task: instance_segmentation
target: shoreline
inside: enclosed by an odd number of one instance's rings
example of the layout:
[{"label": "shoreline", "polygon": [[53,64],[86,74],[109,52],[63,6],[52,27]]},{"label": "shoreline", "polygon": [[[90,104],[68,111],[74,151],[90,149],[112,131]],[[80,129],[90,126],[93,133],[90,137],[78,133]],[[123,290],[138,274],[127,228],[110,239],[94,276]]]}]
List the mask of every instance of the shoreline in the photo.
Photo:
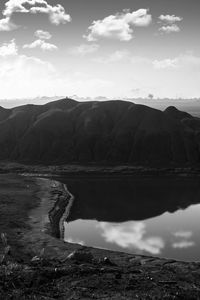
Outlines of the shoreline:
[{"label": "shoreline", "polygon": [[[28,254],[29,257],[33,257],[35,255],[39,255],[44,248],[46,258],[47,257],[50,259],[57,257],[57,258],[62,257],[64,252],[69,248],[69,251],[73,251],[75,247],[67,247],[63,240],[60,239],[60,236],[63,225],[61,227],[61,217],[66,211],[70,199],[66,195],[66,191],[64,188],[64,184],[53,179],[41,178],[34,178],[36,184],[39,188],[36,196],[40,199],[38,205],[29,212],[29,219],[27,222],[30,227],[30,230],[26,231],[23,235],[19,242],[22,246],[24,254]],[[54,211],[59,213],[57,215],[51,216]],[[52,216],[54,218],[51,225],[51,220]]]},{"label": "shoreline", "polygon": [[64,240],[64,236],[65,230],[64,223],[67,219],[68,215],[69,216],[71,208],[73,204],[75,198],[74,197],[67,188],[67,187],[64,183],[63,186],[66,194],[66,198],[70,197],[69,198],[71,199],[68,200],[68,204],[66,205],[65,210],[61,218],[60,219],[59,225],[60,229],[60,236],[61,240]]},{"label": "shoreline", "polygon": [[[176,260],[177,262],[192,263],[200,263],[200,261],[187,261],[164,257],[159,257],[147,255],[139,254],[132,254],[125,252],[106,249],[96,248],[91,246],[87,246],[79,244],[67,242],[64,241],[64,223],[69,215],[72,206],[75,199],[68,189],[67,185],[56,179],[52,176],[51,178],[34,178],[36,181],[39,188],[37,196],[40,200],[40,204],[35,208],[33,209],[34,213],[40,211],[42,202],[45,207],[46,214],[45,212],[46,225],[43,221],[41,223],[39,219],[39,227],[38,225],[38,221],[28,222],[34,232],[45,234],[43,238],[41,235],[41,241],[44,237],[45,241],[45,244],[48,245],[48,240],[50,244],[54,244],[52,241],[59,243],[59,247],[55,247],[58,249],[60,246],[65,252],[68,248],[73,249],[93,249],[102,252],[117,253],[115,254],[122,253],[127,256],[131,255],[141,257],[149,257],[153,259]],[[47,225],[46,230],[44,227]],[[30,210],[30,216],[32,213]],[[47,217],[49,218],[47,221]]]},{"label": "shoreline", "polygon": [[[13,258],[9,263],[9,256],[4,266],[0,266],[0,292],[4,300],[10,299],[6,297],[12,293],[12,299],[28,300],[27,295],[37,300],[41,300],[41,294],[48,299],[71,299],[111,299],[115,300],[150,299],[154,300],[157,299],[200,299],[200,262],[187,262],[170,259],[139,255],[130,254],[84,246],[68,243],[54,237],[49,234],[49,228],[46,224],[48,213],[46,205],[48,204],[48,208],[53,206],[64,204],[62,208],[62,220],[69,212],[71,196],[66,199],[66,193],[69,192],[62,183],[54,179],[40,178],[32,178],[37,186],[37,196],[40,200],[40,204],[29,211],[29,217],[28,223],[30,228],[26,230],[19,240],[20,250],[24,255],[24,262],[15,261],[15,269],[2,280],[2,272],[13,265]],[[41,207],[45,207],[45,219],[43,213],[38,218],[37,214]],[[23,279],[19,285],[19,278]],[[20,297],[15,297],[18,292]],[[58,222],[59,230],[61,224]]]},{"label": "shoreline", "polygon": [[64,164],[60,165],[43,165],[39,164],[31,165],[27,165],[22,163],[8,162],[0,162],[0,174],[7,174],[12,173],[17,174],[21,174],[25,176],[40,177],[45,177],[49,178],[53,176],[55,177],[59,177],[63,176],[68,177],[89,177],[93,176],[97,178],[102,176],[107,177],[113,176],[118,177],[122,176],[148,178],[154,176],[158,176],[172,178],[176,177],[187,178],[200,178],[200,166],[185,166],[187,165],[179,166],[155,166],[137,165],[133,166],[127,165],[118,165],[120,166],[112,165],[108,166],[100,165],[87,164],[87,165],[74,164],[68,165]]},{"label": "shoreline", "polygon": [[72,204],[73,206],[74,197],[69,191],[66,185],[63,183],[54,180],[54,188],[50,194],[54,194],[54,202],[51,208],[48,213],[48,214],[52,229],[52,234],[57,238],[64,240],[64,222],[67,218],[69,215]]}]

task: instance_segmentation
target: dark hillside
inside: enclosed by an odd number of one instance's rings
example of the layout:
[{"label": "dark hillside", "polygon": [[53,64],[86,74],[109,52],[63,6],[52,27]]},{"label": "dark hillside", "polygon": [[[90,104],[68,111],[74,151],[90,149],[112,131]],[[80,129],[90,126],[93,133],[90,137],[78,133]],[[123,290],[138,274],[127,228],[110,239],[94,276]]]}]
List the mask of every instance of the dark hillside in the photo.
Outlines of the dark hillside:
[{"label": "dark hillside", "polygon": [[9,109],[0,108],[0,160],[7,160],[22,161],[30,163],[75,163],[120,164],[124,163],[137,164],[196,164],[200,162],[200,119],[194,117],[173,107],[169,107],[163,112],[146,106],[124,101],[112,101],[100,102],[96,101],[86,102],[78,102],[72,99],[67,98],[42,105],[26,105]]}]

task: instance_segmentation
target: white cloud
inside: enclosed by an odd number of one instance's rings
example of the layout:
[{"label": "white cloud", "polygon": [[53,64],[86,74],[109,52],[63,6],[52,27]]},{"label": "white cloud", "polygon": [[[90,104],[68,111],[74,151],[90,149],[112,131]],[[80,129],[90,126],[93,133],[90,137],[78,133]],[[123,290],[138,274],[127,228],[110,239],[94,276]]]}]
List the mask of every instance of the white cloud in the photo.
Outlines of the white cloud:
[{"label": "white cloud", "polygon": [[[46,0],[10,0],[5,3],[5,8],[3,12],[3,14],[4,18],[0,20],[0,31],[10,31],[15,29],[19,27],[13,23],[12,20],[12,15],[15,13],[29,13],[33,14],[40,13],[47,14],[51,23],[57,25],[62,24],[66,24],[66,23],[71,21],[71,18],[69,14],[66,14],[64,7],[59,4],[53,6],[49,4]],[[27,6],[28,5],[31,7],[27,8]]]},{"label": "white cloud", "polygon": [[84,74],[80,74],[80,75],[77,74],[76,78],[70,79],[69,77],[68,80],[68,85],[70,82],[70,87],[71,87],[73,91],[72,93],[74,93],[85,96],[88,96],[88,91],[92,92],[90,93],[93,94],[98,95],[102,93],[102,91],[106,90],[106,89],[110,90],[111,87],[112,89],[114,85],[112,81],[101,78],[96,78],[89,76],[84,76]]},{"label": "white cloud", "polygon": [[197,70],[199,73],[200,69],[200,56],[196,56],[191,53],[185,53],[187,54],[183,54],[178,57],[178,61],[180,68],[181,66],[186,67],[188,67],[194,69],[192,70]]},{"label": "white cloud", "polygon": [[0,31],[10,31],[15,29],[19,27],[13,23],[10,19],[11,18],[7,17],[0,20]]},{"label": "white cloud", "polygon": [[34,57],[30,57],[23,55],[18,55],[11,57],[7,57],[4,59],[0,59],[0,74],[1,98],[7,98],[30,97],[33,95],[38,95],[39,92],[44,95],[47,94],[50,87],[48,83],[55,75],[55,70],[53,66],[49,62],[43,61],[39,59]]},{"label": "white cloud", "polygon": [[107,56],[101,57],[97,57],[92,60],[99,63],[112,63],[121,61],[125,59],[129,59],[130,57],[130,52],[127,50],[117,50],[115,51],[109,55]]},{"label": "white cloud", "polygon": [[18,54],[18,48],[16,44],[14,39],[12,40],[8,43],[3,43],[2,47],[1,45],[0,48],[0,56],[3,57],[10,56],[14,56]]},{"label": "white cloud", "polygon": [[71,54],[80,55],[82,56],[96,52],[99,48],[99,45],[97,44],[81,44],[81,45],[71,48],[70,51]]},{"label": "white cloud", "polygon": [[125,50],[119,50],[115,51],[112,55],[111,53],[109,60],[111,61],[109,62],[115,62],[123,60],[123,59],[128,57],[129,55],[129,51]]},{"label": "white cloud", "polygon": [[176,70],[184,69],[188,74],[188,71],[193,71],[197,70],[199,73],[200,69],[200,57],[194,55],[189,53],[185,53],[187,54],[181,54],[178,56],[174,58],[169,58],[161,60],[154,60],[152,63],[155,69],[161,70],[162,69],[178,69]]},{"label": "white cloud", "polygon": [[131,63],[134,64],[146,64],[144,65],[149,64],[149,65],[151,64],[151,60],[149,58],[141,56],[132,56],[131,59]]},{"label": "white cloud", "polygon": [[[23,5],[27,3],[31,3],[30,2],[29,0],[26,1],[22,0],[8,0],[5,4],[5,8],[3,12],[3,15],[7,17],[13,16],[11,15],[16,12],[26,13],[28,12],[28,8],[27,10]],[[39,4],[39,1],[38,2]]]},{"label": "white cloud", "polygon": [[123,49],[121,50],[117,50],[112,53],[108,55],[97,57],[96,57],[92,60],[95,62],[107,64],[108,63],[123,62],[121,61],[130,62],[131,64],[144,65],[152,65],[152,62],[150,58],[139,56],[132,56],[130,51],[126,50],[127,49]]},{"label": "white cloud", "polygon": [[180,32],[181,29],[180,28],[176,23],[177,22],[179,22],[183,20],[183,18],[178,16],[172,15],[161,15],[160,14],[159,19],[163,24],[159,29],[160,32],[169,34],[170,33],[176,33]]},{"label": "white cloud", "polygon": [[53,6],[49,5],[46,1],[39,0],[44,4],[47,6],[45,7],[39,7],[35,6],[30,9],[30,13],[42,13],[47,14],[49,15],[49,19],[51,23],[56,25],[65,24],[71,21],[71,19],[70,15],[66,14],[65,11],[64,7],[59,4],[55,5],[57,6]]},{"label": "white cloud", "polygon": [[48,50],[49,51],[56,50],[59,48],[55,45],[50,43],[48,43],[42,40],[38,39],[39,40],[36,40],[33,42],[29,44],[26,44],[22,47],[25,49],[30,49],[39,48],[43,50],[44,51]]},{"label": "white cloud", "polygon": [[164,241],[159,237],[145,237],[146,231],[145,224],[141,222],[130,222],[118,225],[119,224],[112,224],[104,222],[103,222],[99,224],[99,226],[103,231],[102,235],[105,239],[107,242],[116,244],[123,248],[129,248],[148,252],[155,255],[161,253],[161,251],[164,247]]},{"label": "white cloud", "polygon": [[74,94],[82,95],[83,97],[88,95],[88,91],[93,96],[101,94],[102,91],[107,92],[113,88],[113,82],[101,77],[96,77],[84,73],[76,74],[70,70],[69,72],[57,70],[51,63],[42,60],[35,57],[23,55],[12,56],[0,57],[0,99],[21,98],[29,98],[41,96],[69,95]]},{"label": "white cloud", "polygon": [[48,39],[46,40],[51,39],[52,36],[49,32],[41,30],[37,30],[35,33],[35,36],[40,39],[45,39],[43,40]]},{"label": "white cloud", "polygon": [[51,43],[48,43],[44,40],[48,40],[51,39],[52,35],[49,32],[41,30],[37,30],[35,33],[35,36],[40,38],[29,44],[26,44],[22,47],[25,49],[30,49],[39,48],[45,51],[47,50],[51,51],[52,50],[57,50],[58,48],[57,46]]},{"label": "white cloud", "polygon": [[125,10],[121,13],[117,13],[116,15],[111,15],[101,20],[93,21],[92,25],[88,28],[89,32],[87,36],[83,36],[89,41],[96,41],[100,38],[112,38],[117,39],[121,41],[130,41],[133,37],[133,31],[132,27],[136,26],[141,27],[147,26],[151,23],[152,19],[151,15],[149,14],[147,9],[140,9],[131,13],[129,10]]},{"label": "white cloud", "polygon": [[176,249],[177,248],[182,249],[191,247],[195,246],[195,243],[192,241],[182,240],[184,241],[177,242],[172,244],[172,247]]},{"label": "white cloud", "polygon": [[153,61],[153,65],[155,69],[173,69],[177,67],[177,62],[178,62],[177,58],[173,59],[169,59],[159,60],[155,60]]},{"label": "white cloud", "polygon": [[176,22],[179,22],[183,20],[183,18],[178,16],[172,15],[160,15],[159,18],[161,21],[168,23],[172,23],[172,24]]},{"label": "white cloud", "polygon": [[170,33],[176,33],[180,32],[180,28],[177,24],[173,24],[171,25],[165,25],[160,28],[159,27],[159,31],[161,31],[161,32],[169,34]]}]

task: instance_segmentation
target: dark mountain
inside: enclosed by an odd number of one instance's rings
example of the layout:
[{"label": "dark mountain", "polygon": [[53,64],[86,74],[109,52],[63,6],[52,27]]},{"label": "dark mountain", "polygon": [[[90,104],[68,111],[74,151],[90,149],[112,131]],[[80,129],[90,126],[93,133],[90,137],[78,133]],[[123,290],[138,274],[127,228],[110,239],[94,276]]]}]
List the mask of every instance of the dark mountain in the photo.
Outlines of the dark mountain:
[{"label": "dark mountain", "polygon": [[0,160],[6,160],[21,161],[29,163],[94,163],[101,164],[105,163],[158,164],[196,164],[200,162],[200,119],[194,117],[173,107],[169,107],[163,112],[146,106],[124,101],[110,101],[100,102],[96,101],[90,102],[79,102],[67,98],[42,105],[26,105],[10,109],[5,109],[0,106]]}]

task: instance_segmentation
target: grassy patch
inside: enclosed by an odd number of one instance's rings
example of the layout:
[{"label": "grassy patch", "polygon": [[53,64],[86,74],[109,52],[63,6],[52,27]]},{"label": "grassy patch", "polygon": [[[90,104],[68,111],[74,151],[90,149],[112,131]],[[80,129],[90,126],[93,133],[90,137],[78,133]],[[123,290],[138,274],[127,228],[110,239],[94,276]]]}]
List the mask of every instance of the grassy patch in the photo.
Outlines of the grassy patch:
[{"label": "grassy patch", "polygon": [[[37,187],[32,179],[24,177],[17,175],[0,175],[0,233],[6,233],[9,238],[9,243],[13,247],[17,241],[21,231],[28,228],[27,222],[28,218],[28,211],[35,207],[39,201],[37,198]],[[0,246],[0,250],[2,250],[3,246],[1,241]]]}]

